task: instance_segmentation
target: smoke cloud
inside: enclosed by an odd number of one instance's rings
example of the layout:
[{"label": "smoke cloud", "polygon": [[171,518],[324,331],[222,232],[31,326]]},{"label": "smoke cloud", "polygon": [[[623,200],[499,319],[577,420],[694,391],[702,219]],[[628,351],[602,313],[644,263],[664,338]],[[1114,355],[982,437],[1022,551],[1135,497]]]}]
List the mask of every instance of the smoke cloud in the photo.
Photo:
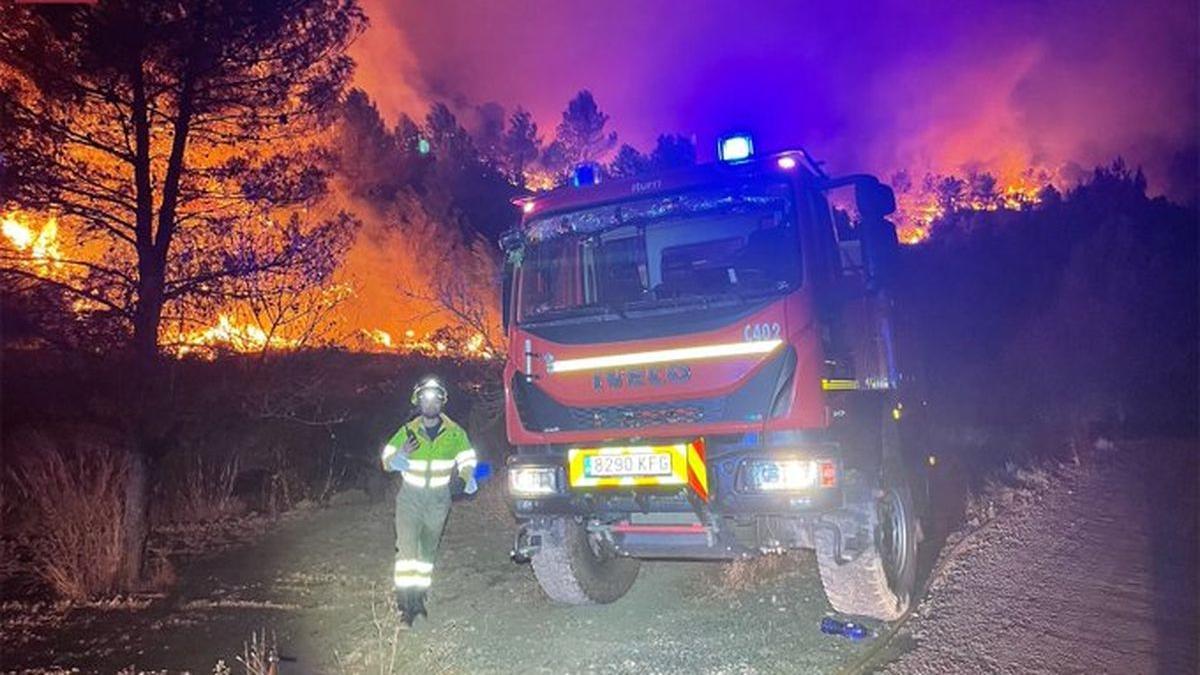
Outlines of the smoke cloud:
[{"label": "smoke cloud", "polygon": [[801,144],[826,161],[833,172],[956,172],[982,168],[1007,176],[1032,166],[1070,181],[1081,169],[1119,157],[1145,168],[1152,190],[1190,201],[1197,185],[1198,9],[1192,0],[1016,2],[869,3],[721,2],[670,0],[649,3],[366,0],[373,26],[358,46],[359,81],[392,120],[402,111],[420,116],[430,100],[446,100],[465,112],[484,102],[529,108],[546,134],[551,133],[566,102],[578,89],[591,88],[623,141],[647,148],[659,132],[695,135],[703,157],[711,157],[714,136],[734,128],[750,128],[767,151]]}]

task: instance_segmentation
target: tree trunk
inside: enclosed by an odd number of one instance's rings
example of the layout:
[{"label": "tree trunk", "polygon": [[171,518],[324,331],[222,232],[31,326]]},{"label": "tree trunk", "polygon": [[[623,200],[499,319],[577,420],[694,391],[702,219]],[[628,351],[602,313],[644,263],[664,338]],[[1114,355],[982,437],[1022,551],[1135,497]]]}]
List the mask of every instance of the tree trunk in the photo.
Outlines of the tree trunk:
[{"label": "tree trunk", "polygon": [[148,537],[148,500],[147,459],[144,450],[134,446],[129,459],[129,465],[125,487],[125,501],[121,526],[123,551],[121,565],[121,585],[127,592],[137,590],[141,584],[145,550]]},{"label": "tree trunk", "polygon": [[151,251],[144,253],[139,251],[139,277],[137,305],[134,317],[133,354],[135,364],[132,418],[130,466],[125,485],[125,499],[122,524],[122,583],[126,591],[136,590],[141,583],[147,541],[149,534],[149,481],[150,463],[155,457],[156,434],[154,428],[159,392],[159,355],[157,342],[163,307],[164,287],[163,265]]},{"label": "tree trunk", "polygon": [[134,331],[133,340],[134,356],[144,385],[152,382],[158,356],[158,346],[157,341],[163,308],[164,278],[160,265],[152,260],[139,261],[139,276],[137,305],[134,316]]}]

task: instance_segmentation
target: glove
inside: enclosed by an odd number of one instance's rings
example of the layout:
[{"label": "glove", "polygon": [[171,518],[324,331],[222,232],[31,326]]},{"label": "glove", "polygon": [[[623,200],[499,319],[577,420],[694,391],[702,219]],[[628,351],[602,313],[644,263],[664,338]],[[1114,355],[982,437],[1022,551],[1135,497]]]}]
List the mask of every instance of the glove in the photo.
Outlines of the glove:
[{"label": "glove", "polygon": [[390,472],[401,472],[406,470],[410,465],[408,455],[404,452],[389,445],[384,450],[381,459],[384,470]]},{"label": "glove", "polygon": [[402,453],[398,453],[392,457],[388,463],[390,470],[394,472],[402,472],[408,469],[410,465],[410,461],[407,455]]},{"label": "glove", "polygon": [[476,479],[473,477],[467,479],[464,490],[465,494],[472,495],[476,493],[478,489],[478,485]]}]

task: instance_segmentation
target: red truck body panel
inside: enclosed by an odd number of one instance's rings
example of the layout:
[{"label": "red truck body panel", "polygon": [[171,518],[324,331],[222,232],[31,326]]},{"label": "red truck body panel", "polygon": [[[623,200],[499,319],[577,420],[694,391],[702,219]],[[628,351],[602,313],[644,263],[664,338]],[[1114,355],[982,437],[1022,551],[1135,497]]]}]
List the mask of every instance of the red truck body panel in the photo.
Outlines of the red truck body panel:
[{"label": "red truck body panel", "polygon": [[[711,330],[636,340],[610,341],[573,339],[571,344],[555,343],[521,327],[515,320],[508,328],[509,352],[505,374],[507,440],[516,445],[602,443],[634,438],[680,438],[791,429],[816,429],[828,426],[828,414],[821,386],[823,358],[812,285],[805,283],[795,290],[770,302],[753,313]],[[679,403],[728,395],[738,390],[773,357],[790,348],[795,352],[795,367],[784,396],[791,402],[776,417],[763,410],[757,419],[728,419],[695,423],[679,422],[623,428],[556,430],[532,430],[523,425],[514,396],[513,378],[523,378],[561,406],[576,409],[593,409],[611,406]],[[532,219],[555,213],[704,187],[715,187],[760,176],[783,177],[796,187],[796,212],[804,214],[803,185],[813,175],[793,162],[785,171],[777,162],[784,155],[800,157],[798,153],[785,153],[736,164],[713,163],[670,172],[648,178],[620,180],[582,188],[564,188],[515,201],[523,210],[522,228]],[[619,357],[646,352],[751,342],[750,326],[778,324],[781,343],[773,352],[653,363],[633,367],[635,378],[653,382],[654,386],[606,386],[609,376],[624,384],[630,369],[615,367],[552,373],[549,363],[596,357]],[[687,379],[671,378],[671,368],[687,368]],[[800,231],[801,246],[807,246],[808,235]],[[583,323],[577,329],[585,335],[591,328]]]}]

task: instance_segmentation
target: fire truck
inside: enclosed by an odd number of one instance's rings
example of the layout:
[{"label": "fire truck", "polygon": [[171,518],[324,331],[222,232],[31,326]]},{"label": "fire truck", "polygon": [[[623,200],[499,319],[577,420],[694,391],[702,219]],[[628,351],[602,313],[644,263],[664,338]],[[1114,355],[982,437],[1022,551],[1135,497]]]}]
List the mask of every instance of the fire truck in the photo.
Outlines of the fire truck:
[{"label": "fire truck", "polygon": [[915,462],[903,443],[906,413],[892,335],[897,236],[887,216],[896,209],[893,191],[871,175],[830,176],[802,150],[758,156],[748,135],[731,135],[718,142],[718,162],[628,179],[604,181],[594,164],[576,168],[570,186],[518,199],[521,223],[500,239],[506,257],[502,308],[510,350],[504,375],[507,437],[515,449],[506,464],[509,501],[519,523],[513,559],[530,562],[542,589],[553,600],[573,604],[612,603],[631,589],[643,559],[731,560],[812,548],[830,605],[846,614],[893,620],[906,613],[914,590],[919,536]]}]

